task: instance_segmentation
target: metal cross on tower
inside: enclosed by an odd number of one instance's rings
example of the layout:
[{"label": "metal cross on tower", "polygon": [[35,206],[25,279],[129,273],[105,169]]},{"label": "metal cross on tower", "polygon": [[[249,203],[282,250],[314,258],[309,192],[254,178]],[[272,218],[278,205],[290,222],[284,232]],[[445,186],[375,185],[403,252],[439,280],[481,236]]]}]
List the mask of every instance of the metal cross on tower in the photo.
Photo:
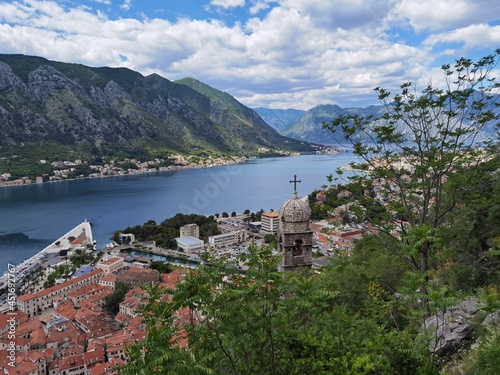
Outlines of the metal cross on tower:
[{"label": "metal cross on tower", "polygon": [[294,192],[298,191],[297,190],[296,187],[297,183],[301,183],[301,180],[297,180],[297,176],[295,174],[294,176],[294,180],[291,180],[288,182],[293,183],[294,183]]}]

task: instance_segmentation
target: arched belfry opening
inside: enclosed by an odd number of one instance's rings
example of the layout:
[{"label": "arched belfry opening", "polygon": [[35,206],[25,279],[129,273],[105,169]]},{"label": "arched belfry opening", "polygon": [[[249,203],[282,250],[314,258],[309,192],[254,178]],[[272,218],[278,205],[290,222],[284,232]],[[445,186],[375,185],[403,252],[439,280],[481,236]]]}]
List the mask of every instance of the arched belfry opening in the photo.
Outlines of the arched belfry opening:
[{"label": "arched belfry opening", "polygon": [[310,268],[312,264],[312,247],[313,233],[310,229],[309,225],[311,212],[306,195],[304,198],[298,198],[297,190],[297,183],[302,182],[295,177],[289,182],[294,184],[294,191],[291,199],[287,200],[280,209],[279,214],[279,223],[277,237],[279,239],[277,249],[282,258],[278,268],[279,271],[298,271],[304,268]]}]

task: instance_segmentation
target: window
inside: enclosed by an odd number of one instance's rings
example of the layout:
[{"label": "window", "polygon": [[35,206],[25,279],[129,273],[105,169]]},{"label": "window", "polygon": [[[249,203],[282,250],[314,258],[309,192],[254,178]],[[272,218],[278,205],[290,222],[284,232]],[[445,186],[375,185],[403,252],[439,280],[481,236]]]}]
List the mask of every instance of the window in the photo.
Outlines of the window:
[{"label": "window", "polygon": [[294,241],[293,254],[293,256],[301,256],[303,255],[303,251],[302,244],[303,246],[303,241],[299,239],[299,240]]}]

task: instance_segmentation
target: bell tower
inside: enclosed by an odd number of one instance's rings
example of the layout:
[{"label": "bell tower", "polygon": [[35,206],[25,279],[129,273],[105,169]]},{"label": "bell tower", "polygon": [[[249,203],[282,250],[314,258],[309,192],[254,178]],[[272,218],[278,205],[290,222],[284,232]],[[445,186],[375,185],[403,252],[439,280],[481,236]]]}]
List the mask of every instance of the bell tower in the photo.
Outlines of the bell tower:
[{"label": "bell tower", "polygon": [[299,199],[296,191],[297,183],[302,182],[295,177],[289,182],[294,184],[294,191],[291,199],[287,200],[280,209],[279,214],[279,222],[277,234],[278,243],[277,249],[282,258],[281,262],[278,266],[278,271],[298,271],[304,268],[310,268],[312,264],[312,247],[313,233],[309,227],[311,212],[310,208],[307,202],[307,197]]}]

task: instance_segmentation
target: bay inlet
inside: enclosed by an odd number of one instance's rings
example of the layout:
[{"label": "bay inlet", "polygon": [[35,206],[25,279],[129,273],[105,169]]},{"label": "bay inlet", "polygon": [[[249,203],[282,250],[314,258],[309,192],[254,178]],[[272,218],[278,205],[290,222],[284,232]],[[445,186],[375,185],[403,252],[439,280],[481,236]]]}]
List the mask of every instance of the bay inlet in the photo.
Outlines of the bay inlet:
[{"label": "bay inlet", "polygon": [[93,224],[92,231],[98,248],[105,247],[114,231],[153,220],[160,222],[178,213],[211,214],[234,211],[240,213],[247,209],[251,211],[278,209],[291,195],[293,187],[289,182],[295,174],[301,182],[297,187],[299,195],[305,195],[328,184],[326,176],[335,172],[335,168],[348,164],[354,157],[351,152],[336,154],[251,159],[240,164],[202,169],[191,169],[98,179],[86,179],[17,187],[0,188],[0,275],[6,270],[8,264],[17,264],[32,256],[66,232],[86,219]]}]

